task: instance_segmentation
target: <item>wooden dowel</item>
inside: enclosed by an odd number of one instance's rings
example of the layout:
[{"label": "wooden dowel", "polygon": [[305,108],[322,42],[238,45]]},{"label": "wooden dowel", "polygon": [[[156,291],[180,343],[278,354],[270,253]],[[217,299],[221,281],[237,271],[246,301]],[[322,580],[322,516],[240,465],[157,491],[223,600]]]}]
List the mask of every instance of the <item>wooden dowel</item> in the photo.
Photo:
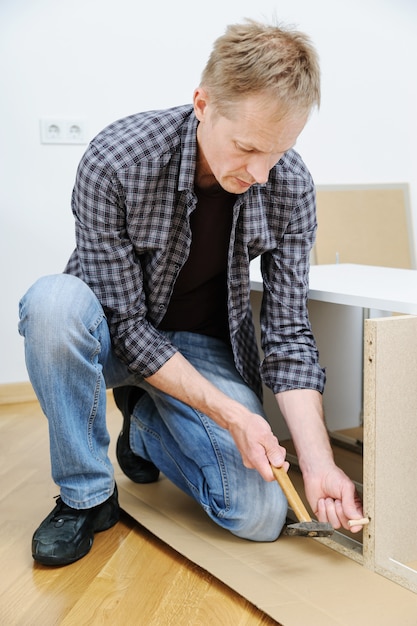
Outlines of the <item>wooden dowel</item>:
[{"label": "wooden dowel", "polygon": [[347,520],[349,521],[348,522],[349,527],[360,525],[365,525],[369,524],[370,521],[368,517],[363,517],[365,518]]}]

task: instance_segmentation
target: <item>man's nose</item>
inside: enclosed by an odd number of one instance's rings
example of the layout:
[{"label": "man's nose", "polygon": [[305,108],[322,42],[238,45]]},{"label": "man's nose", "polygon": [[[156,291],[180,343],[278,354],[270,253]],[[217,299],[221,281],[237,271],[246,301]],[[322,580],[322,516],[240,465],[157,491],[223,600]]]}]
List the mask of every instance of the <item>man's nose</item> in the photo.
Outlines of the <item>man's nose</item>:
[{"label": "man's nose", "polygon": [[275,165],[276,161],[272,162],[270,155],[254,155],[250,161],[247,166],[247,170],[256,183],[260,184],[264,184],[268,181],[270,169]]}]

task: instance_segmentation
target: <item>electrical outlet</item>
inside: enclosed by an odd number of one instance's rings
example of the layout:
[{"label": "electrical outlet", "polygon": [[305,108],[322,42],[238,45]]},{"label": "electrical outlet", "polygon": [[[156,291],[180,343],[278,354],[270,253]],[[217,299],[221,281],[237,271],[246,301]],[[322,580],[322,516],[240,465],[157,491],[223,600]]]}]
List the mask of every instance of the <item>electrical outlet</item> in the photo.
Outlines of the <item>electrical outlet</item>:
[{"label": "electrical outlet", "polygon": [[76,119],[59,119],[45,118],[40,120],[40,129],[41,143],[46,144],[86,144],[86,124],[84,120]]}]

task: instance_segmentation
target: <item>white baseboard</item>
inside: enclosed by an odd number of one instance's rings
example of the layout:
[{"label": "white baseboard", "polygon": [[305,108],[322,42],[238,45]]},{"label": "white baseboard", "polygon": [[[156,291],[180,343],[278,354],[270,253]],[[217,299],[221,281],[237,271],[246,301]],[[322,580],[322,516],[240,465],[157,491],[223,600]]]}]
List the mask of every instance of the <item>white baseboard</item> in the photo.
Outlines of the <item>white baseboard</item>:
[{"label": "white baseboard", "polygon": [[0,405],[9,404],[13,404],[25,402],[33,402],[37,400],[35,393],[30,382],[18,382],[16,383],[10,383],[0,384]]}]

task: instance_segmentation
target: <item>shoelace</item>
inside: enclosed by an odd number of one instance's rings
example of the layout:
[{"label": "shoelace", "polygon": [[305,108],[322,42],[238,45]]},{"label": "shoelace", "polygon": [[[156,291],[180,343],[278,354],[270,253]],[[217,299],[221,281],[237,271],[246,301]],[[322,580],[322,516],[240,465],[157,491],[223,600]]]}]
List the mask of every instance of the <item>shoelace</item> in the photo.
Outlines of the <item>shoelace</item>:
[{"label": "shoelace", "polygon": [[68,518],[74,516],[74,510],[65,503],[62,500],[60,496],[55,496],[54,498],[56,502],[56,506],[57,508],[50,522],[54,522],[64,521],[66,516]]}]

